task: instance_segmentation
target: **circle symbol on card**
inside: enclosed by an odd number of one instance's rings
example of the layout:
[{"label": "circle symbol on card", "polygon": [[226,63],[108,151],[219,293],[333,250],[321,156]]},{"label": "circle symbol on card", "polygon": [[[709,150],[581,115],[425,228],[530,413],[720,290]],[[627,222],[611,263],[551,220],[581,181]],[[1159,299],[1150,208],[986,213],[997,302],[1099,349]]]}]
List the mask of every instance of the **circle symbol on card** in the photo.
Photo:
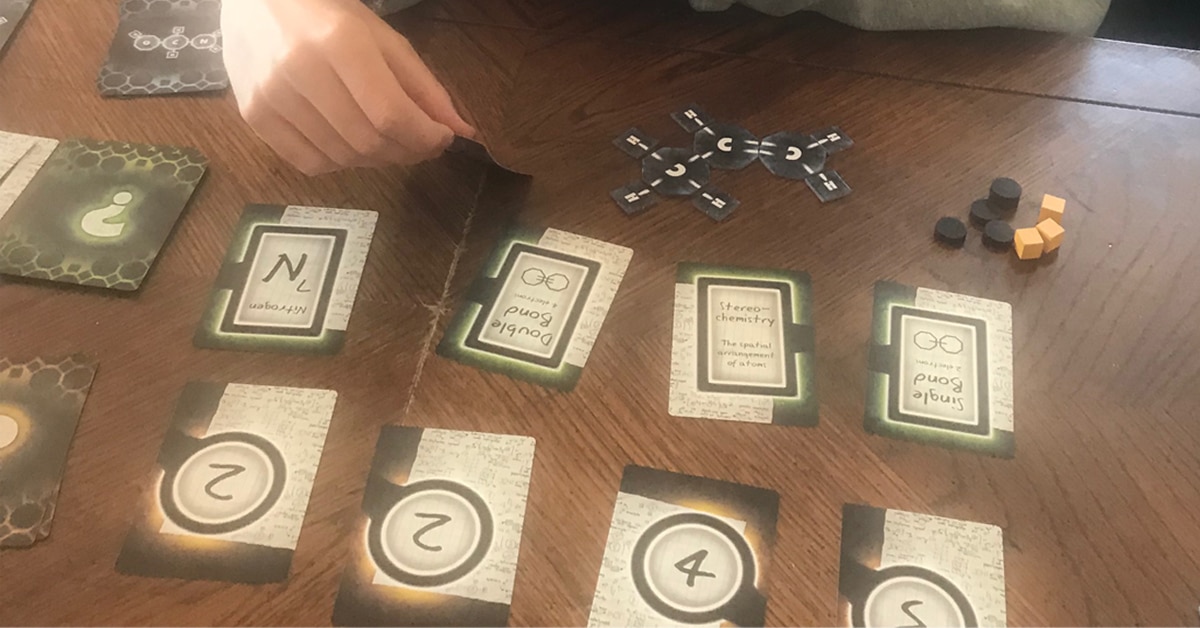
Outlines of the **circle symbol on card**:
[{"label": "circle symbol on card", "polygon": [[466,486],[447,480],[427,480],[400,488],[399,497],[383,516],[372,520],[369,539],[370,551],[380,569],[392,579],[409,586],[428,587],[444,585],[465,577],[481,563],[490,549],[494,532],[492,516],[486,504],[478,494]]},{"label": "circle symbol on card", "polygon": [[657,612],[670,619],[687,623],[707,623],[730,618],[732,608],[746,592],[754,590],[755,566],[752,551],[744,537],[731,526],[718,518],[706,514],[693,512],[673,515],[659,520],[644,531],[634,546],[632,561],[632,572],[635,585],[642,598]]},{"label": "circle symbol on card", "polygon": [[0,413],[0,452],[15,443],[20,433],[20,427],[16,419],[4,413]]},{"label": "circle symbol on card", "polygon": [[955,627],[973,627],[978,625],[975,614],[964,594],[952,581],[931,570],[913,565],[904,565],[886,568],[879,571],[874,585],[861,606],[855,608],[854,625],[875,628],[920,628],[924,626]]},{"label": "circle symbol on card", "polygon": [[160,494],[165,514],[179,527],[198,534],[215,534],[231,532],[245,527],[262,518],[277,502],[282,494],[286,478],[285,461],[276,447],[264,438],[252,434],[232,432],[206,438],[175,468],[166,472]]}]

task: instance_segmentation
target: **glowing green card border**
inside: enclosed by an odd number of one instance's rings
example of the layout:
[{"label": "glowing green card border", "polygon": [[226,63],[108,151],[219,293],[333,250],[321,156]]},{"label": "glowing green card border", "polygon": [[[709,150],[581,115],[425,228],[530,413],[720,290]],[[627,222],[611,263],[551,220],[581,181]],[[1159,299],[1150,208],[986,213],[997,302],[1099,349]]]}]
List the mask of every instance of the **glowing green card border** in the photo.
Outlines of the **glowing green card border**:
[{"label": "glowing green card border", "polygon": [[[565,358],[557,368],[549,368],[471,348],[465,345],[465,340],[478,316],[482,314],[483,306],[479,303],[467,300],[462,305],[451,321],[437,348],[437,354],[469,366],[500,373],[510,377],[539,385],[564,391],[572,391],[582,374],[582,368],[568,363]],[[537,246],[545,230],[517,227],[510,230],[503,239],[498,242],[478,276],[496,279],[512,246],[518,242]]]},{"label": "glowing green card border", "polygon": [[[1015,453],[1015,433],[992,428],[990,435],[984,436],[950,431],[893,420],[889,415],[888,406],[890,374],[869,370],[868,377],[864,421],[864,428],[869,432],[897,439],[928,443],[947,448],[955,448],[999,457],[1012,458]],[[915,307],[917,288],[887,281],[880,281],[875,284],[872,330],[872,345],[890,345],[890,313],[894,304]]]},{"label": "glowing green card border", "polygon": [[[812,327],[812,287],[811,278],[807,273],[780,269],[765,269],[683,262],[677,266],[676,283],[685,283],[695,285],[700,278],[759,280],[785,283],[791,286],[793,319],[790,323]],[[817,425],[819,420],[819,404],[817,395],[815,373],[816,361],[815,352],[796,352],[797,392],[795,396],[783,397],[770,397],[773,401],[772,424],[810,427]]]}]

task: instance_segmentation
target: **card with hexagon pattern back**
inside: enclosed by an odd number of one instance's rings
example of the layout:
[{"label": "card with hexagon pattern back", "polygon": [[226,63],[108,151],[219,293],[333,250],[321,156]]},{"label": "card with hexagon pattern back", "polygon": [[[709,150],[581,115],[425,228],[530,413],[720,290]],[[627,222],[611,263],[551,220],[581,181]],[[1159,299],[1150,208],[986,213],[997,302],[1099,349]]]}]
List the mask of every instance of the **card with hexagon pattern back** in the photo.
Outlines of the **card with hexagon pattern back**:
[{"label": "card with hexagon pattern back", "polygon": [[97,79],[97,87],[102,95],[124,97],[222,90],[228,86],[228,77],[223,64],[219,0],[124,0],[120,8],[120,21],[106,61]]},{"label": "card with hexagon pattern back", "polygon": [[8,42],[17,29],[30,6],[32,0],[0,0],[0,52],[2,54]]},{"label": "card with hexagon pattern back", "polygon": [[79,139],[60,142],[0,221],[0,274],[134,292],[140,287],[207,169],[207,159],[195,149]]}]

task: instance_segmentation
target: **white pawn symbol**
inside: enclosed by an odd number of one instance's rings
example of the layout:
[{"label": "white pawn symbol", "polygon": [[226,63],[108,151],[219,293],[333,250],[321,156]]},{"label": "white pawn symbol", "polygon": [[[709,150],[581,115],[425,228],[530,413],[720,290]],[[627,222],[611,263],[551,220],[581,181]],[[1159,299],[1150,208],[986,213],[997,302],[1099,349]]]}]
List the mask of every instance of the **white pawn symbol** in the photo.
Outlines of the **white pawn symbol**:
[{"label": "white pawn symbol", "polygon": [[81,222],[82,229],[91,236],[102,238],[112,238],[120,236],[124,231],[126,225],[125,221],[115,222],[108,222],[124,212],[126,208],[133,200],[133,194],[126,191],[115,193],[112,199],[112,203],[106,207],[93,210],[85,214]]}]

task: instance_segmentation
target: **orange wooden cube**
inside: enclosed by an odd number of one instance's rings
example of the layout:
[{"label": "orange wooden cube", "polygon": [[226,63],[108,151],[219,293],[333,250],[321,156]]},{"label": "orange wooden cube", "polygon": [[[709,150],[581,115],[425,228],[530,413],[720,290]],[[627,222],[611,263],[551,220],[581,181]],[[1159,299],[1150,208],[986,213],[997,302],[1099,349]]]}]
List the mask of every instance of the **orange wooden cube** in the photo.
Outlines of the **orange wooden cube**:
[{"label": "orange wooden cube", "polygon": [[1036,228],[1044,243],[1044,253],[1048,253],[1055,250],[1060,247],[1064,239],[1065,231],[1063,227],[1052,219],[1047,219],[1038,223]]},{"label": "orange wooden cube", "polygon": [[1048,219],[1052,219],[1056,223],[1061,224],[1065,210],[1066,199],[1047,194],[1043,198],[1042,204],[1038,220],[1039,223]]},{"label": "orange wooden cube", "polygon": [[1041,257],[1044,249],[1044,242],[1037,228],[1026,228],[1016,230],[1014,236],[1014,247],[1018,256],[1022,260],[1032,260]]}]

